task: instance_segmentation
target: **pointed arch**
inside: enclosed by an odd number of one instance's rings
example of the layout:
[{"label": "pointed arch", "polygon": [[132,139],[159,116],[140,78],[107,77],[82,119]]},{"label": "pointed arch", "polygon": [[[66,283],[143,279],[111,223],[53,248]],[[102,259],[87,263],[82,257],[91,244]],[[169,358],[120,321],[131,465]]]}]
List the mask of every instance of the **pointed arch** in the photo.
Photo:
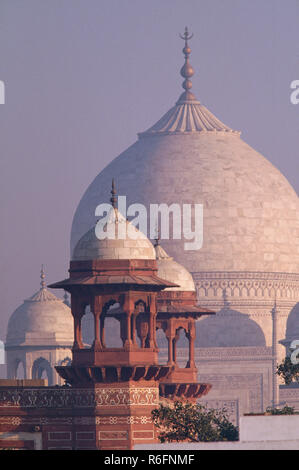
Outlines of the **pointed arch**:
[{"label": "pointed arch", "polygon": [[53,385],[53,370],[49,361],[42,357],[40,357],[34,361],[32,368],[32,378],[35,379],[47,379],[48,381],[48,385]]},{"label": "pointed arch", "polygon": [[175,341],[175,361],[179,368],[185,368],[187,364],[188,360],[187,356],[183,358],[179,357],[181,351],[184,352],[189,348],[189,339],[188,339],[186,330],[182,327],[180,327],[176,330]]}]

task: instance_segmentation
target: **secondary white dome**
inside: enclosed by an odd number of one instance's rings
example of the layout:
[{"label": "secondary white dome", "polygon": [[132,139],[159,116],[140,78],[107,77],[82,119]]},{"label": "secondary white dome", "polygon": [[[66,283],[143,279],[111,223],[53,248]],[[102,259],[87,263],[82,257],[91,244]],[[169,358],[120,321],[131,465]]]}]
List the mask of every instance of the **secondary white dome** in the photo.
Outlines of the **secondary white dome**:
[{"label": "secondary white dome", "polygon": [[155,247],[157,263],[158,267],[158,276],[161,278],[177,284],[180,287],[167,288],[164,290],[175,291],[195,291],[195,287],[192,275],[181,265],[175,261],[174,261],[172,257],[168,256],[164,249],[160,245],[156,245]]},{"label": "secondary white dome", "polygon": [[62,300],[58,298],[45,287],[41,287],[41,289],[17,308],[9,319],[6,340],[6,346],[38,346],[67,345],[69,346],[73,344],[73,320],[71,310]]}]

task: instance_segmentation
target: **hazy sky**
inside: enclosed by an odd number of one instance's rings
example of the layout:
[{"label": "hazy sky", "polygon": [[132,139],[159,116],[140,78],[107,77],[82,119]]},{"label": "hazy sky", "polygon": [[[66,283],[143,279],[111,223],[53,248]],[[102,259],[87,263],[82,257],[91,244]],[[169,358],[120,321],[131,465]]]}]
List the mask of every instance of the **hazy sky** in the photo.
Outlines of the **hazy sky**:
[{"label": "hazy sky", "polygon": [[105,165],[136,140],[136,134],[152,125],[174,104],[182,90],[179,70],[183,64],[182,43],[178,36],[187,24],[193,33],[191,62],[196,72],[193,81],[193,91],[201,102],[226,124],[242,132],[243,139],[263,154],[280,169],[299,193],[298,158],[299,106],[290,103],[290,83],[299,77],[299,0],[8,0],[0,0],[0,80],[4,81],[6,89],[6,105],[0,105],[0,144],[1,152],[0,181],[1,221],[0,246],[1,271],[0,294],[1,304],[0,339],[5,339],[7,320],[15,308],[38,289],[40,265],[45,264],[48,283],[63,279],[67,273],[69,258],[69,242],[72,217],[83,193],[95,176]]}]

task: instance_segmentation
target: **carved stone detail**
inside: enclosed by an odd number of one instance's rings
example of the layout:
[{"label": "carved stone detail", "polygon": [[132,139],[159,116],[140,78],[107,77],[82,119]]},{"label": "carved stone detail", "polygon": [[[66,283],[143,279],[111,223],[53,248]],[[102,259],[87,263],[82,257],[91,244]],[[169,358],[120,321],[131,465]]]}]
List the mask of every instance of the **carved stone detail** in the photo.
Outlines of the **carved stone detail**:
[{"label": "carved stone detail", "polygon": [[[198,368],[203,360],[209,360],[230,361],[234,360],[241,361],[248,361],[269,360],[273,359],[273,352],[271,347],[262,347],[255,346],[251,347],[226,347],[204,348],[195,348],[195,357]],[[178,361],[184,363],[188,358],[188,348],[180,348],[177,353]],[[167,356],[167,348],[160,348],[160,356],[161,360],[166,360]]]},{"label": "carved stone detail", "polygon": [[12,389],[0,390],[0,407],[44,408],[89,408],[112,407],[132,405],[149,406],[158,405],[159,401],[159,393],[158,388],[147,387],[145,388],[106,388],[93,390],[83,389],[49,389],[44,390],[38,389],[24,389],[14,390]]},{"label": "carved stone detail", "polygon": [[225,288],[227,296],[234,298],[256,298],[264,301],[267,299],[271,300],[276,292],[277,299],[284,299],[288,301],[294,300],[298,300],[299,296],[299,274],[277,273],[255,272],[248,272],[196,272],[192,273],[195,281],[198,299],[202,302],[206,297],[211,298],[221,298]]}]

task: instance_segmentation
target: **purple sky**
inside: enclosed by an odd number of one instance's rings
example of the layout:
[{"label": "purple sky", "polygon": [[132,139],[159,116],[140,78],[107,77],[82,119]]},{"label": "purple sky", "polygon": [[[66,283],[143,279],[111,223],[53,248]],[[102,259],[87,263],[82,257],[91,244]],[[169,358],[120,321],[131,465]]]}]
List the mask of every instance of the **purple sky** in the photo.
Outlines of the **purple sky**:
[{"label": "purple sky", "polygon": [[179,69],[183,65],[182,42],[178,36],[187,24],[194,37],[190,44],[192,49],[191,62],[196,72],[193,81],[193,90],[198,99],[228,125],[242,132],[243,139],[263,154],[280,169],[299,193],[298,149],[299,107],[290,103],[290,83],[299,77],[299,0],[293,0],[107,0],[0,0],[0,78],[6,85],[6,105],[0,105],[1,161],[0,173],[1,249],[1,292],[0,340],[5,340],[7,320],[15,308],[38,289],[40,265],[45,264],[48,283],[64,278],[68,270],[70,229],[73,215],[83,193],[95,176],[105,165],[136,140],[136,134],[152,125],[174,104],[182,90]]}]

